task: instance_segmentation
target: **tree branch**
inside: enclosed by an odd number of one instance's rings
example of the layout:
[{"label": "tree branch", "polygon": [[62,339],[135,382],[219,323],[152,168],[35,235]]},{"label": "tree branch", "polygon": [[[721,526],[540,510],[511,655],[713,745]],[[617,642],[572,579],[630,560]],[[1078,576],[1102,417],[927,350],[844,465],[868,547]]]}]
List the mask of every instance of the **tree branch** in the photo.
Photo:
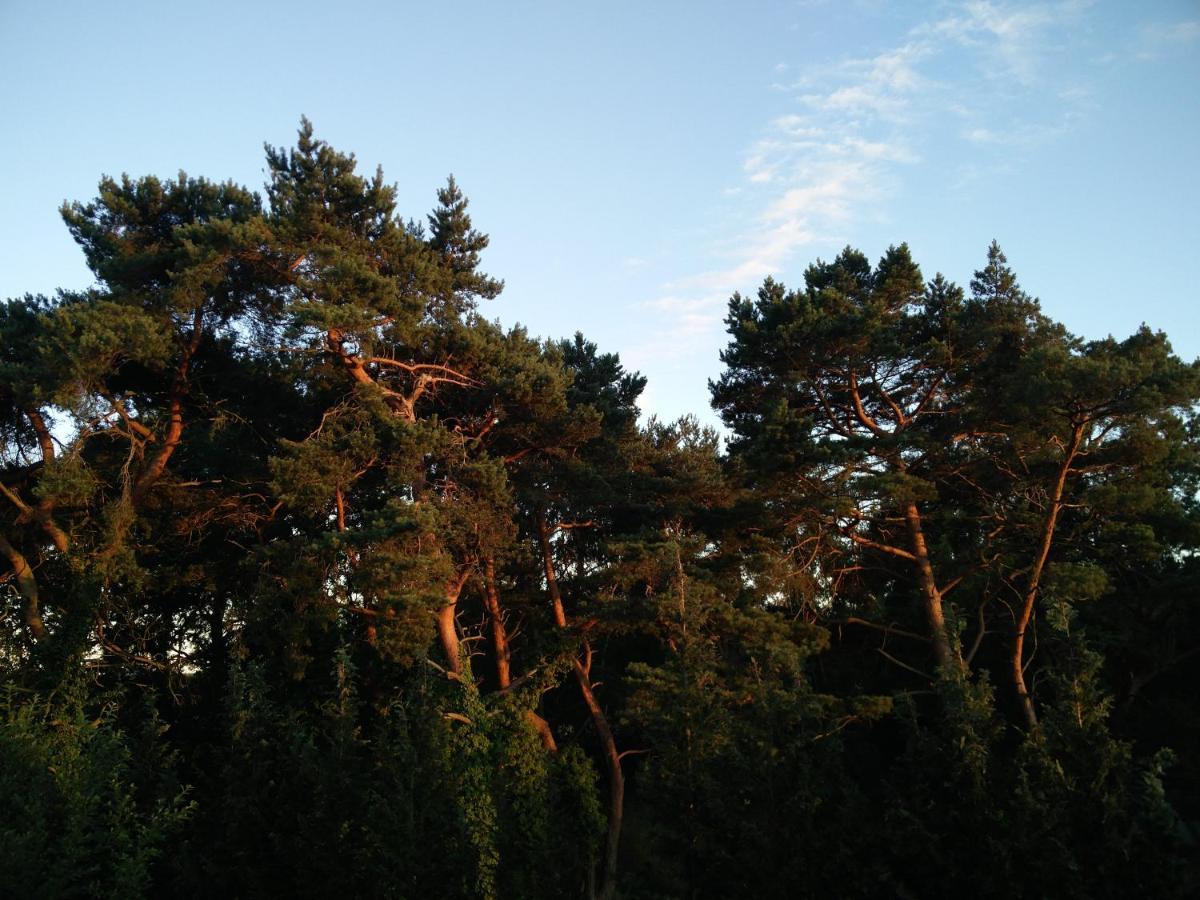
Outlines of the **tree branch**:
[{"label": "tree branch", "polygon": [[878,436],[883,436],[887,434],[866,411],[862,402],[858,386],[856,374],[852,369],[849,374],[849,382],[852,401],[855,413],[860,422],[874,434]]},{"label": "tree branch", "polygon": [[894,546],[877,542],[862,536],[853,531],[847,531],[846,534],[855,543],[892,555],[914,562],[917,562],[917,556],[910,552]]}]

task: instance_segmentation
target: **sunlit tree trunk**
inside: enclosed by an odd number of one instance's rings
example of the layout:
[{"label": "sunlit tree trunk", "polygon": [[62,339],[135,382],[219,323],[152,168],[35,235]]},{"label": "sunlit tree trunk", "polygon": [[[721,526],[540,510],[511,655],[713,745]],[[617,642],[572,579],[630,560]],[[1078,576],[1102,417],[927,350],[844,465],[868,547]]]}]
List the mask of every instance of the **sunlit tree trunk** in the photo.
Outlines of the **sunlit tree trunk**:
[{"label": "sunlit tree trunk", "polygon": [[446,603],[437,611],[437,624],[439,636],[448,665],[449,670],[456,676],[462,676],[461,645],[456,624],[457,604],[463,588],[470,575],[469,567],[447,585],[445,597]]},{"label": "sunlit tree trunk", "polygon": [[41,614],[39,590],[33,571],[26,559],[4,536],[0,535],[0,552],[9,562],[13,569],[18,592],[22,598],[24,620],[31,637],[36,641],[42,640],[46,634]]},{"label": "sunlit tree trunk", "polygon": [[909,502],[905,508],[905,518],[912,546],[912,550],[924,600],[927,623],[938,666],[946,673],[962,667],[961,658],[952,644],[946,629],[942,598],[929,557],[920,515],[916,502]]},{"label": "sunlit tree trunk", "polygon": [[[488,555],[485,560],[485,604],[492,623],[493,649],[496,663],[498,686],[501,691],[508,690],[512,684],[511,671],[511,652],[498,589],[496,581],[494,556]],[[557,752],[557,745],[548,722],[533,710],[525,710],[526,719],[537,732],[545,748],[551,752]]]},{"label": "sunlit tree trunk", "polygon": [[[588,709],[599,737],[608,769],[609,783],[609,809],[600,897],[609,900],[615,895],[619,846],[623,822],[624,781],[619,752],[610,726],[593,690],[590,678],[591,649],[585,640],[585,662],[577,657],[574,661],[573,670],[583,698]],[[543,513],[539,513],[537,522],[539,538],[548,590],[552,602],[556,624],[565,630],[567,622],[561,594],[553,564],[553,557],[549,539],[550,533]]]},{"label": "sunlit tree trunk", "polygon": [[1017,620],[1011,658],[1011,671],[1014,685],[1025,724],[1031,730],[1037,727],[1038,721],[1035,707],[1024,677],[1024,644],[1057,526],[1058,518],[1062,508],[1067,479],[1082,443],[1085,425],[1081,423],[1074,425],[1071,437],[1065,447],[1054,487],[1051,494],[1045,522],[1036,556],[1030,570],[1020,614]]}]

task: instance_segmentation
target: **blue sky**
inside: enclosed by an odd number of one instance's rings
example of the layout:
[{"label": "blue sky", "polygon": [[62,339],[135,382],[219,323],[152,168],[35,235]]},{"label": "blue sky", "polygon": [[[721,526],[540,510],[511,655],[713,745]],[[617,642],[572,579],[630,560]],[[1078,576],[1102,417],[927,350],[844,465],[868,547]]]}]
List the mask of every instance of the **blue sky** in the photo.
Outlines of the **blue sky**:
[{"label": "blue sky", "polygon": [[876,259],[890,243],[907,241],[924,270],[965,283],[997,237],[1025,286],[1053,316],[1084,337],[1125,336],[1143,322],[1167,332],[1182,357],[1200,356],[1200,298],[1192,274],[1200,257],[1200,4],[1193,2],[906,2],[474,3],[41,3],[0,0],[0,297],[87,285],[91,278],[56,212],[61,201],[91,198],[100,174],[198,174],[262,188],[264,143],[291,144],[300,115],[312,118],[318,134],[398,184],[404,216],[422,216],[450,171],[470,196],[475,224],[493,236],[484,267],[508,285],[486,314],[553,338],[580,331],[651,378],[643,408],[668,419],[690,411],[711,422],[705,380],[718,374],[725,304],[732,291],[753,292],[766,274],[797,284],[807,263],[852,244]]}]

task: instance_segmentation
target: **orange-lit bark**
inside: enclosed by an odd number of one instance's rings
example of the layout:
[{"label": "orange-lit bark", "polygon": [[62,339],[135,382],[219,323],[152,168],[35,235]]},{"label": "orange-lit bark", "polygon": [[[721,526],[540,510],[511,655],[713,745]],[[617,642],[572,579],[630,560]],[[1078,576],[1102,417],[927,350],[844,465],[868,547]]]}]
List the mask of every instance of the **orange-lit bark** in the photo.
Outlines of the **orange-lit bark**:
[{"label": "orange-lit bark", "polygon": [[497,672],[498,683],[501,690],[507,689],[511,683],[511,670],[510,666],[511,654],[509,646],[506,627],[501,609],[498,590],[496,586],[494,556],[489,554],[485,559],[484,567],[485,595],[485,603],[492,625],[493,647]]},{"label": "orange-lit bark", "polygon": [[181,442],[184,425],[182,410],[183,397],[186,393],[188,374],[191,361],[199,347],[203,333],[202,307],[198,307],[193,313],[192,332],[176,372],[171,397],[168,404],[168,425],[160,448],[134,485],[132,492],[132,498],[135,504],[140,502],[166,469],[168,463]]},{"label": "orange-lit bark", "polygon": [[69,538],[55,522],[51,515],[53,508],[52,502],[45,500],[41,501],[37,507],[30,507],[20,496],[17,492],[0,482],[0,491],[21,513],[18,521],[34,521],[48,534],[57,549],[65,554],[69,549]]},{"label": "orange-lit bark", "polygon": [[1052,545],[1059,515],[1062,508],[1067,479],[1083,439],[1085,424],[1080,422],[1074,426],[1071,437],[1063,451],[1063,459],[1058,471],[1037,553],[1030,571],[1020,615],[1017,620],[1011,660],[1011,670],[1014,684],[1026,726],[1030,729],[1037,728],[1038,721],[1035,708],[1024,678],[1024,643],[1042,578]]},{"label": "orange-lit bark", "polygon": [[962,666],[961,658],[953,648],[946,630],[941,593],[938,588],[928,553],[919,511],[915,502],[909,502],[905,508],[905,518],[912,545],[912,555],[917,568],[924,601],[927,622],[938,665],[946,673]]},{"label": "orange-lit bark", "polygon": [[[478,386],[477,382],[466,375],[445,365],[418,363],[408,363],[386,357],[376,357],[364,358],[346,350],[346,337],[338,329],[330,329],[326,334],[326,348],[336,357],[353,380],[357,383],[374,387],[380,391],[389,407],[403,420],[409,422],[416,422],[416,405],[426,392],[440,384],[450,384],[461,387]],[[384,385],[367,370],[368,365],[403,371],[412,377],[411,388],[407,394]]]},{"label": "orange-lit bark", "polygon": [[544,749],[552,753],[557,753],[557,744],[548,721],[541,716],[535,711],[531,709],[526,709],[525,714],[527,719],[533,728],[537,731]]},{"label": "orange-lit bark", "polygon": [[43,417],[36,408],[30,407],[25,410],[26,415],[30,422],[38,439],[43,461],[47,462],[55,457],[55,449],[52,437]]},{"label": "orange-lit bark", "polygon": [[41,615],[38,585],[32,569],[25,558],[4,536],[0,534],[0,552],[9,562],[13,569],[18,591],[23,601],[23,617],[31,637],[36,641],[43,639],[46,633]]},{"label": "orange-lit bark", "polygon": [[[609,776],[609,806],[602,882],[599,896],[605,900],[611,900],[615,893],[619,845],[623,822],[624,781],[619,752],[613,734],[603,710],[594,694],[590,678],[590,663],[587,667],[576,657],[573,667],[576,680],[601,742]],[[552,603],[556,622],[560,628],[567,628],[567,622],[561,594],[553,564],[553,557],[549,539],[550,533],[543,513],[539,512],[537,522],[539,538],[548,590]],[[588,661],[592,653],[585,640]]]},{"label": "orange-lit bark", "polygon": [[[915,501],[910,500],[904,506],[903,512],[909,539],[909,549],[874,540],[850,530],[848,537],[857,544],[904,559],[913,564],[922,596],[926,621],[937,664],[944,673],[963,668],[964,664],[961,654],[947,632],[942,597],[929,555],[920,511]],[[942,382],[941,377],[936,378],[913,411],[907,414],[896,401],[877,381],[871,384],[883,399],[894,426],[887,429],[867,410],[856,371],[852,369],[846,373],[850,398],[849,410],[843,407],[845,425],[840,426],[827,398],[817,382],[812,385],[820,398],[827,416],[838,432],[846,436],[860,432],[855,422],[877,438],[889,438],[902,432],[922,413]],[[902,458],[889,456],[890,463],[901,473],[907,470]]]},{"label": "orange-lit bark", "polygon": [[590,682],[590,676],[579,659],[574,661],[574,670],[582,695],[591,715],[602,745],[609,772],[609,811],[603,875],[600,896],[606,900],[613,897],[615,892],[619,845],[623,822],[624,779],[615,739],[601,707],[596,698]]},{"label": "orange-lit bark", "polygon": [[[493,647],[496,662],[498,686],[502,690],[506,690],[512,685],[511,672],[511,652],[495,575],[494,557],[490,555],[485,558],[485,604],[492,623]],[[551,752],[557,752],[557,744],[548,722],[533,710],[525,710],[525,716],[531,725],[537,732],[544,747]]]},{"label": "orange-lit bark", "polygon": [[469,567],[448,585],[445,593],[446,603],[437,612],[437,624],[440,640],[451,672],[458,676],[462,674],[461,648],[456,623],[457,602],[464,586],[470,575]]},{"label": "orange-lit bark", "polygon": [[562,598],[553,564],[553,558],[549,540],[550,533],[543,513],[539,512],[537,520],[539,540],[544,566],[544,571],[551,600],[556,624],[560,628],[566,628],[567,624]]},{"label": "orange-lit bark", "polygon": [[[68,536],[53,519],[54,500],[48,498],[42,499],[35,507],[31,507],[22,500],[16,491],[0,484],[0,489],[22,513],[22,519],[36,522],[46,533],[60,552],[65,553],[69,550],[70,541]],[[26,408],[25,413],[37,436],[44,465],[55,459],[55,450],[53,440],[44,419],[36,408]]]}]

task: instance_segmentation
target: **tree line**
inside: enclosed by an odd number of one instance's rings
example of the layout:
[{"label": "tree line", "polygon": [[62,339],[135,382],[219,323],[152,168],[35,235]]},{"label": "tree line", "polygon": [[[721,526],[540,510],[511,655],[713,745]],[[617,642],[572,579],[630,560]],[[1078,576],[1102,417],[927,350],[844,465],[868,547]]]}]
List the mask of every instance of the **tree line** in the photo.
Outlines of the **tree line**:
[{"label": "tree line", "polygon": [[72,897],[988,897],[1190,896],[1199,887],[1200,721],[1194,698],[1200,651],[1199,364],[1180,361],[1161,332],[1086,342],[1043,314],[994,243],[967,289],[923,273],[902,244],[874,263],[853,248],[809,266],[798,288],[767,279],[755,295],[730,299],[722,374],[709,387],[728,439],[694,420],[639,420],[644,378],[582,336],[544,341],[483,315],[504,284],[480,270],[486,243],[452,177],[425,220],[403,219],[381,171],[368,178],[303,122],[294,149],[267,148],[266,195],[201,178],[103,178],[94,201],[64,205],[62,215],[96,279],[91,289],[9,299],[0,313],[0,896]]}]

